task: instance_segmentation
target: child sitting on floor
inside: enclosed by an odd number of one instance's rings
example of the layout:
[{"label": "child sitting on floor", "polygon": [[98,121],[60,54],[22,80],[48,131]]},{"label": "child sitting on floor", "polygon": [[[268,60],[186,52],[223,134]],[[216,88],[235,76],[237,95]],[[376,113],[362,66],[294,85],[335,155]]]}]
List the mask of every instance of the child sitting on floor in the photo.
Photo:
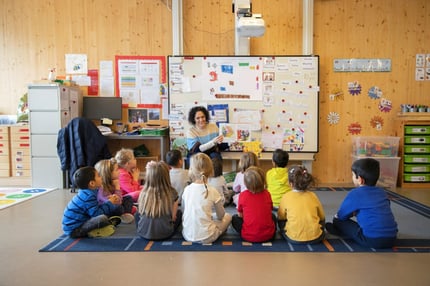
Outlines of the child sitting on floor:
[{"label": "child sitting on floor", "polygon": [[277,209],[282,198],[285,193],[291,191],[291,187],[288,180],[288,172],[287,167],[289,160],[289,155],[287,151],[281,149],[277,149],[273,152],[272,159],[273,168],[267,171],[266,176],[267,188],[271,195],[273,203],[274,208]]},{"label": "child sitting on floor", "polygon": [[217,157],[213,157],[215,158],[212,158],[212,162],[214,170],[214,175],[208,178],[208,184],[215,188],[220,194],[221,195],[224,206],[226,206],[230,204],[232,200],[232,191],[227,188],[227,184],[225,179],[223,175],[223,160]]},{"label": "child sitting on floor", "polygon": [[305,167],[297,165],[291,167],[288,172],[288,177],[289,183],[293,190],[284,194],[280,202],[278,213],[278,223],[282,236],[289,242],[297,244],[306,243],[317,243],[323,240],[325,234],[324,230],[325,214],[322,205],[320,201],[314,192],[308,191],[314,182],[313,176],[309,173]]},{"label": "child sitting on floor", "polygon": [[112,235],[115,231],[114,225],[120,222],[109,220],[108,215],[115,212],[119,207],[120,199],[117,195],[113,195],[104,203],[100,205],[97,200],[97,193],[98,189],[102,184],[102,179],[97,171],[94,167],[87,166],[79,168],[74,174],[74,184],[79,190],[65,208],[62,223],[64,233],[72,238],[87,237],[102,237]]},{"label": "child sitting on floor", "polygon": [[232,222],[232,226],[240,235],[242,239],[251,242],[264,242],[273,239],[276,233],[276,219],[272,211],[273,207],[270,193],[265,188],[265,174],[262,169],[251,165],[244,173],[244,181],[246,188],[246,190],[240,193],[239,201],[237,206],[238,214],[233,215]]},{"label": "child sitting on floor", "polygon": [[[352,181],[356,187],[349,192],[342,203],[337,213],[333,219],[333,223],[327,223],[326,228],[329,233],[351,238],[359,244],[363,246],[374,248],[389,248],[393,246],[397,235],[398,230],[396,222],[390,206],[390,202],[386,193],[383,189],[376,186],[380,173],[380,166],[377,160],[370,158],[356,160],[352,165]],[[356,221],[350,218],[356,216]]]},{"label": "child sitting on floor", "polygon": [[182,168],[183,164],[183,159],[182,154],[179,150],[171,150],[167,152],[166,157],[166,163],[169,165],[170,169],[169,173],[172,186],[174,187],[178,194],[179,200],[179,204],[181,204],[181,199],[184,188],[190,183],[189,175],[187,170]]},{"label": "child sitting on floor", "polygon": [[[182,233],[185,240],[204,244],[211,243],[218,239],[220,235],[226,231],[231,222],[231,215],[225,212],[222,201],[222,197],[215,188],[207,184],[207,180],[213,173],[213,166],[210,157],[204,153],[197,153],[192,156],[189,170],[192,183],[185,188],[182,199],[183,217],[183,229]],[[214,208],[216,215],[216,220],[212,216],[212,212]]]},{"label": "child sitting on floor", "polygon": [[259,163],[258,158],[256,154],[252,152],[243,152],[240,158],[238,166],[239,172],[237,172],[235,179],[233,183],[233,191],[235,194],[233,197],[233,202],[237,207],[240,194],[242,192],[246,190],[246,187],[244,183],[244,173],[249,167],[254,166],[259,166]]},{"label": "child sitting on floor", "polygon": [[171,184],[169,174],[169,166],[164,162],[151,161],[147,163],[144,188],[141,193],[138,200],[139,209],[136,215],[137,234],[142,237],[149,240],[161,240],[166,239],[172,236],[180,225],[182,218],[182,213],[178,206],[178,194]]},{"label": "child sitting on floor", "polygon": [[132,149],[123,148],[117,152],[115,156],[115,160],[117,161],[119,168],[119,183],[123,196],[129,195],[133,198],[133,202],[137,202],[137,200],[142,189],[142,187],[139,181],[140,171],[136,164],[137,164],[134,154]]},{"label": "child sitting on floor", "polygon": [[115,158],[101,160],[96,163],[95,167],[98,172],[102,178],[102,186],[99,188],[97,196],[99,204],[102,204],[109,200],[110,196],[117,195],[120,199],[120,206],[116,212],[109,214],[115,216],[120,216],[123,223],[132,223],[134,220],[134,216],[131,214],[136,211],[136,207],[133,205],[133,201],[132,197],[128,195],[122,197],[122,192],[121,192],[118,179],[119,175],[118,167]]}]

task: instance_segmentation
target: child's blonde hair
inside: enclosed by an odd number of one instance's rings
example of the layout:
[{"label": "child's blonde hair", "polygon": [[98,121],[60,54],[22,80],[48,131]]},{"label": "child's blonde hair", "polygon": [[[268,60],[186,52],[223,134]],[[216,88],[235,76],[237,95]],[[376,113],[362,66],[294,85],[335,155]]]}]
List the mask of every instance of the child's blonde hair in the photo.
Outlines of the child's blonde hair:
[{"label": "child's blonde hair", "polygon": [[209,177],[213,176],[214,171],[212,161],[210,157],[204,153],[197,153],[191,157],[190,163],[189,174],[190,177],[193,182],[197,180],[202,180],[204,184],[206,189],[206,193],[205,198],[206,198],[208,194],[207,185],[207,181]]},{"label": "child's blonde hair", "polygon": [[124,168],[124,167],[127,163],[135,158],[134,153],[132,149],[124,148],[123,148],[116,152],[115,159],[117,162],[119,167]]},{"label": "child's blonde hair", "polygon": [[254,193],[258,193],[262,192],[265,188],[265,175],[264,171],[260,168],[256,166],[250,166],[244,173],[244,183],[246,187],[250,192]]},{"label": "child's blonde hair", "polygon": [[103,193],[106,196],[113,194],[115,191],[115,187],[113,183],[112,174],[117,164],[115,158],[110,158],[112,159],[108,159],[100,160],[100,161],[96,163],[95,168],[98,172],[102,179],[102,183]]},{"label": "child's blonde hair", "polygon": [[245,152],[241,155],[238,166],[240,172],[244,172],[251,166],[259,166],[259,162],[258,158],[256,154],[252,152]]},{"label": "child's blonde hair", "polygon": [[169,172],[169,166],[163,161],[155,162],[157,161],[149,161],[146,166],[146,170],[145,183],[143,189],[138,198],[139,213],[147,215],[149,217],[155,218],[171,214],[172,208],[175,198],[173,195],[175,191],[171,184]]}]

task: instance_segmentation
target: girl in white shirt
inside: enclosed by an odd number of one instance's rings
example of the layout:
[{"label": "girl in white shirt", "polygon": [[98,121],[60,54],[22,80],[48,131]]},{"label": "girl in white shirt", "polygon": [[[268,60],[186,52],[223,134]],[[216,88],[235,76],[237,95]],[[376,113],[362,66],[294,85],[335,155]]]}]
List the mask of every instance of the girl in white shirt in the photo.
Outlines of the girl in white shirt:
[{"label": "girl in white shirt", "polygon": [[[182,233],[185,240],[205,244],[211,243],[218,239],[220,235],[226,231],[231,222],[232,218],[231,214],[225,212],[223,205],[223,201],[221,196],[216,189],[207,184],[207,180],[213,173],[213,167],[212,162],[209,156],[203,153],[197,153],[191,157],[190,167],[189,172],[192,183],[185,188],[182,197],[183,219],[183,229]],[[212,211],[215,210],[215,218],[213,218]]]}]

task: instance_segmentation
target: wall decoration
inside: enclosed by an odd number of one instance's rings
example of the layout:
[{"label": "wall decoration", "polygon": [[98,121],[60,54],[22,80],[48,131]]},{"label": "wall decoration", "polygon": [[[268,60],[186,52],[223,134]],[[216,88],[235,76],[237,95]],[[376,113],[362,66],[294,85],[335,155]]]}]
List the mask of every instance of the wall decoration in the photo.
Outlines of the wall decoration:
[{"label": "wall decoration", "polygon": [[362,128],[360,123],[356,122],[355,123],[351,123],[348,127],[348,132],[353,135],[357,135],[361,133]]},{"label": "wall decoration", "polygon": [[376,86],[372,86],[368,91],[368,96],[372,99],[377,99],[381,98],[383,94],[382,90],[378,87]]},{"label": "wall decoration", "polygon": [[340,119],[340,115],[336,112],[330,112],[327,117],[327,121],[328,121],[330,125],[333,125],[338,123]]},{"label": "wall decoration", "polygon": [[381,99],[378,106],[379,110],[383,112],[390,112],[392,108],[392,104],[391,100],[385,99],[386,98],[381,98]]},{"label": "wall decoration", "polygon": [[344,96],[343,96],[344,94],[341,88],[340,88],[337,87],[332,90],[330,95],[329,96],[330,100],[333,101],[344,100]]},{"label": "wall decoration", "polygon": [[349,82],[348,85],[348,91],[352,96],[361,94],[361,90],[362,88],[359,82],[357,81],[353,81],[355,82]]},{"label": "wall decoration", "polygon": [[381,131],[384,124],[384,121],[382,117],[378,116],[373,116],[375,117],[372,117],[370,121],[370,125],[377,130]]},{"label": "wall decoration", "polygon": [[349,59],[334,59],[333,64],[333,70],[336,72],[391,72],[391,59],[382,59],[378,58],[372,59],[356,59],[353,58]]}]

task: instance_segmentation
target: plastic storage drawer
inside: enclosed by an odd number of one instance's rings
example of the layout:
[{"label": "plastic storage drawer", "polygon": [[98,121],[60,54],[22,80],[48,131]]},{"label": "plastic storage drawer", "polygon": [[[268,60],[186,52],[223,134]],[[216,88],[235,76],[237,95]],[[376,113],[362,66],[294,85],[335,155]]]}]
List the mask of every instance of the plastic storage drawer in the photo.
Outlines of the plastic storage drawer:
[{"label": "plastic storage drawer", "polygon": [[429,134],[430,136],[430,126],[411,126],[407,125],[409,126],[405,126],[405,134]]},{"label": "plastic storage drawer", "polygon": [[426,182],[430,182],[430,174],[420,174],[416,173],[418,174],[404,174],[404,181],[407,182],[421,182],[425,183]]},{"label": "plastic storage drawer", "polygon": [[424,173],[429,172],[430,174],[430,165],[426,164],[404,164],[404,172],[409,173]]},{"label": "plastic storage drawer", "polygon": [[404,155],[404,162],[407,163],[430,163],[430,154],[428,155]]},{"label": "plastic storage drawer", "polygon": [[404,152],[408,154],[410,153],[423,154],[430,153],[430,145],[424,145],[420,146],[416,145],[406,145],[404,148]]},{"label": "plastic storage drawer", "polygon": [[405,144],[430,144],[430,136],[405,136],[404,138]]}]

